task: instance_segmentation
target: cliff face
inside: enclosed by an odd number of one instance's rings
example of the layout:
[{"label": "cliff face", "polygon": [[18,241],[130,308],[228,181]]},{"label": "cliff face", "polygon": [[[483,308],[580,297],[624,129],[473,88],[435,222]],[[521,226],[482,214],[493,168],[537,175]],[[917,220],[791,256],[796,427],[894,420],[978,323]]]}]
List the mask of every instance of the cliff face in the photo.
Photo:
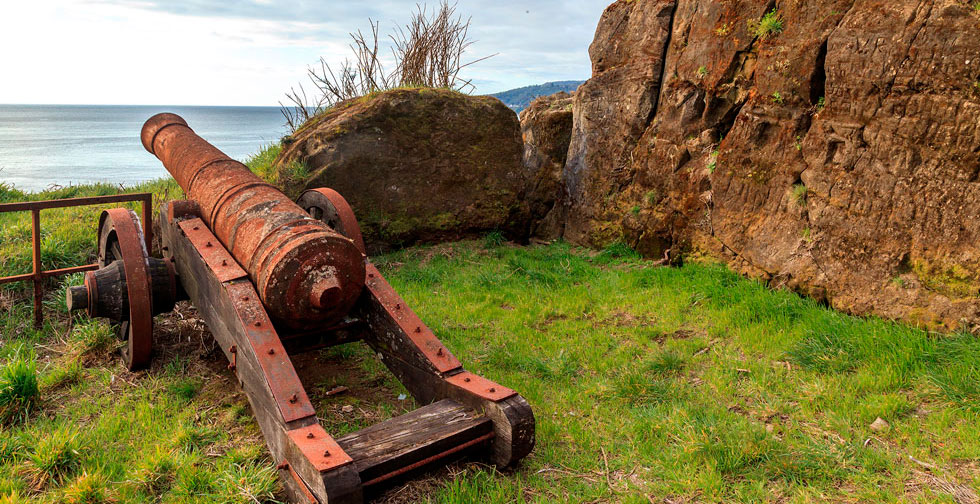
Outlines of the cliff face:
[{"label": "cliff face", "polygon": [[564,237],[570,241],[598,246],[622,239],[648,256],[676,255],[680,250],[701,250],[725,259],[737,269],[820,298],[846,311],[900,318],[925,325],[951,327],[980,320],[980,12],[965,0],[800,0],[785,2],[750,0],[626,0],[613,3],[602,16],[591,50],[593,76],[575,95],[572,135],[562,178]]},{"label": "cliff face", "polygon": [[564,195],[562,184],[562,174],[567,160],[568,148],[571,138],[574,97],[566,92],[560,92],[553,95],[535,99],[520,114],[522,138],[524,145],[523,161],[525,172],[531,175],[524,198],[529,207],[530,215],[535,216],[530,225],[530,233],[541,238],[554,239],[561,236],[563,220],[565,216],[559,203]]}]

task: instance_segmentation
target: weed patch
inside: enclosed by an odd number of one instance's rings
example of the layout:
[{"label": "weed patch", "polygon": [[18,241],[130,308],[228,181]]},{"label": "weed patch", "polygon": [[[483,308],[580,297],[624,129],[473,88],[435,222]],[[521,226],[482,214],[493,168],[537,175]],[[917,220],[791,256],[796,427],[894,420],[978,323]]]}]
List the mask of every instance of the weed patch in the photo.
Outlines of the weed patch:
[{"label": "weed patch", "polygon": [[0,364],[0,408],[0,424],[10,424],[26,420],[37,405],[40,395],[35,357],[33,353],[21,347],[7,362]]},{"label": "weed patch", "polygon": [[784,23],[782,17],[775,8],[765,14],[759,21],[749,20],[749,31],[759,38],[765,40],[773,37],[781,33],[784,28]]}]

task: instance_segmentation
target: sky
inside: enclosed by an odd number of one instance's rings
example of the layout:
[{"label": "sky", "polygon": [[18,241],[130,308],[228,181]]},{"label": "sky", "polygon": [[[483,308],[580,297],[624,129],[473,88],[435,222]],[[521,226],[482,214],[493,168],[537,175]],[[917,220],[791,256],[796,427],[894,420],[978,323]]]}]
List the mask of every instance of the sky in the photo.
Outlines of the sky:
[{"label": "sky", "polygon": [[[339,62],[349,55],[349,32],[369,29],[368,18],[380,22],[382,35],[408,22],[416,0],[332,1],[293,0],[4,0],[0,9],[0,103],[33,104],[276,105],[291,87],[306,80],[306,68],[323,57],[329,62]],[[612,0],[458,0],[457,13],[472,18],[470,37],[475,41],[467,53],[466,60],[497,54],[464,70],[462,76],[473,81],[477,94],[488,94],[547,81],[588,79],[591,69],[587,50],[602,12]]]}]

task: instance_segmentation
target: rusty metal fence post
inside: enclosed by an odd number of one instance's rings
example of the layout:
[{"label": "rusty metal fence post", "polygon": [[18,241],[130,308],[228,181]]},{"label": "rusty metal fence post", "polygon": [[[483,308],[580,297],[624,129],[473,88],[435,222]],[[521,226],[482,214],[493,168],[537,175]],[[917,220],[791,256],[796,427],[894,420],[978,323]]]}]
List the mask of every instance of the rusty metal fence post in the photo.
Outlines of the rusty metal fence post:
[{"label": "rusty metal fence post", "polygon": [[80,272],[98,270],[98,264],[93,264],[46,271],[42,270],[41,253],[41,237],[40,214],[41,210],[128,202],[142,202],[142,224],[147,250],[152,250],[152,193],[138,193],[106,196],[0,204],[0,213],[17,212],[31,212],[32,231],[32,273],[4,277],[0,277],[0,285],[20,281],[33,281],[34,324],[37,329],[43,326],[43,281],[47,278],[62,276]]}]

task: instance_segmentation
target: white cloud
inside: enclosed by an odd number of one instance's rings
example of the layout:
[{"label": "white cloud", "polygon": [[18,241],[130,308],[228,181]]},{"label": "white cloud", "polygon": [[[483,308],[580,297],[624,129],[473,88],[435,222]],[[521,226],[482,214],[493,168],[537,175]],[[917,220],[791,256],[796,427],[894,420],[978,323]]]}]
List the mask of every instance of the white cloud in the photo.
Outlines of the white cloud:
[{"label": "white cloud", "polygon": [[[236,2],[200,0],[144,1],[120,0],[58,0],[38,2],[6,2],[0,13],[0,67],[6,69],[0,80],[0,103],[72,103],[250,105],[272,105],[294,84],[304,78],[306,65],[316,62],[320,56],[336,62],[346,56],[349,31],[366,28],[368,16],[381,21],[383,32],[403,23],[414,8],[415,1],[376,1],[366,6],[358,2],[278,2],[271,0]],[[486,84],[478,92],[494,92],[539,82],[589,77],[587,48],[606,0],[571,2],[518,2],[460,1],[459,12],[473,17],[473,58],[499,52],[498,56],[470,68],[467,77]]]}]

